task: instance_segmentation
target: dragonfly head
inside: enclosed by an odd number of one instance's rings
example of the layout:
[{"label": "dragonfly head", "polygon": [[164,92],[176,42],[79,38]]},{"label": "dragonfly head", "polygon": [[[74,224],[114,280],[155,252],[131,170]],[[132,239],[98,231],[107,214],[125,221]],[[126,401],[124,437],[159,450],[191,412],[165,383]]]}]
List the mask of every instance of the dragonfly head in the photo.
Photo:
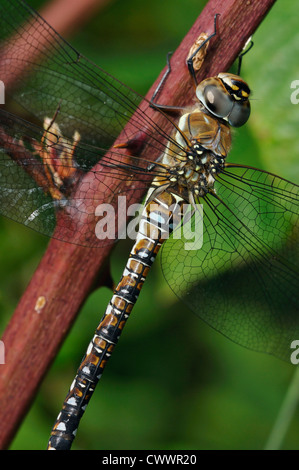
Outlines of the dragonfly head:
[{"label": "dragonfly head", "polygon": [[236,75],[228,73],[221,73],[216,77],[211,77],[204,80],[197,86],[196,91],[197,98],[212,115],[225,120],[233,127],[240,127],[248,120],[250,113],[250,105],[249,100],[250,90],[246,82]]}]

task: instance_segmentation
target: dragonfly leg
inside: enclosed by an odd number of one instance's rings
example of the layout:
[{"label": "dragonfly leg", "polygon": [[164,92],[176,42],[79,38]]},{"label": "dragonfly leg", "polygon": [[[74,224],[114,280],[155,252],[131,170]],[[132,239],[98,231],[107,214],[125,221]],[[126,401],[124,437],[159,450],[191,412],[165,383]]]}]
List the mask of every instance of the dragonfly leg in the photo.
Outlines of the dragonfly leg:
[{"label": "dragonfly leg", "polygon": [[[206,33],[201,33],[197,40],[190,50],[189,55],[186,61],[188,68],[190,74],[193,80],[196,88],[197,82],[195,70],[199,70],[200,66],[194,67],[194,62],[196,59],[197,63],[203,64],[202,63],[206,54],[207,47],[209,40],[217,34],[217,17],[219,14],[214,15],[214,32],[209,36],[206,35]],[[177,113],[184,109],[184,107],[165,105],[157,103],[155,100],[157,96],[160,92],[165,83],[167,78],[171,71],[170,59],[172,52],[167,53],[167,69],[153,94],[153,95],[150,101],[150,106],[157,109],[161,110],[167,113]],[[198,53],[201,51],[201,54]]]},{"label": "dragonfly leg", "polygon": [[167,57],[167,69],[154,92],[150,101],[150,105],[152,108],[161,110],[165,112],[180,112],[180,111],[185,108],[182,107],[158,104],[155,100],[157,96],[160,92],[164,85],[166,81],[168,76],[171,72],[170,58],[172,54],[172,52],[168,52]]},{"label": "dragonfly leg", "polygon": [[170,105],[156,103],[155,99],[158,95],[162,89],[167,79],[167,78],[171,71],[170,58],[172,54],[172,52],[168,52],[166,62],[167,60],[167,69],[164,74],[160,81],[151,98],[150,103],[150,107],[156,109],[158,109],[165,112],[166,113],[179,113],[185,108],[182,106],[168,106]]},{"label": "dragonfly leg", "polygon": [[[244,47],[238,57],[238,70],[237,75],[239,75],[240,77],[242,61],[243,56],[249,52],[253,46],[254,44],[250,37],[249,40],[246,42]],[[249,47],[248,45],[249,42]]]},{"label": "dragonfly leg", "polygon": [[217,17],[219,16],[218,12],[214,17],[214,31],[211,35],[207,36],[203,32],[199,37],[197,41],[198,41],[198,47],[194,49],[190,49],[192,50],[192,52],[189,56],[186,61],[190,75],[192,78],[195,86],[195,88],[198,84],[196,76],[196,70],[199,70],[200,67],[195,67],[194,65],[194,61],[198,56],[200,51],[204,51],[201,58],[200,63],[201,64],[206,53],[207,46],[209,42],[217,33]]}]

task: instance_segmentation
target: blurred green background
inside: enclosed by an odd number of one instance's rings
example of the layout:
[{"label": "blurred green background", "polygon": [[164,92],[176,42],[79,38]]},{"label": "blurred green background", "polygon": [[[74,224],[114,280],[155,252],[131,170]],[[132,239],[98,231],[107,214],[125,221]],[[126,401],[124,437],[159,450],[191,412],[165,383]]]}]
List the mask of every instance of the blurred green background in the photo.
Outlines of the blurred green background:
[{"label": "blurred green background", "polygon": [[[179,302],[164,280],[157,260],[115,352],[82,421],[73,449],[264,449],[296,368],[269,356],[252,352],[234,344],[199,320]],[[299,32],[296,2],[288,0],[276,3],[254,36],[254,48],[243,60],[242,75],[253,91],[251,118],[246,126],[236,131],[230,161],[256,165],[297,182],[299,171],[299,144],[298,133],[299,107],[290,103],[291,82],[299,78]],[[68,40],[89,58],[140,93],[144,95],[165,64],[166,53],[176,48],[199,14],[205,2],[197,0],[171,0],[144,2],[133,0],[114,0]],[[81,358],[110,297],[109,289],[101,288],[89,297],[53,365],[49,371],[29,412],[12,445],[11,449],[44,449],[52,426]],[[2,333],[47,245],[48,239],[1,217],[0,222],[0,304]],[[118,281],[132,243],[124,241],[118,244],[111,258],[113,279]],[[297,407],[280,448],[299,449],[299,411]],[[46,2],[37,0],[28,2],[38,9]]]}]

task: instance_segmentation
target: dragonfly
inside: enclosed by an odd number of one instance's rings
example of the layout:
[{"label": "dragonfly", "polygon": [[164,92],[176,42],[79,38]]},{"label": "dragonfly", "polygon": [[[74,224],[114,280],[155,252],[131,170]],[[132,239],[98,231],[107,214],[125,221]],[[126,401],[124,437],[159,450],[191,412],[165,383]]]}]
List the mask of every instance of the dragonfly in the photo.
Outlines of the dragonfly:
[{"label": "dragonfly", "polygon": [[[3,54],[10,59],[5,61],[1,74],[10,84],[12,98],[27,110],[26,120],[11,113],[5,108],[0,109],[0,189],[1,213],[37,231],[69,242],[96,247],[103,218],[98,208],[107,203],[112,204],[123,194],[130,203],[137,182],[144,181],[144,189],[149,187],[139,225],[139,230],[122,277],[91,341],[51,433],[48,449],[70,449],[81,418],[129,316],[156,255],[162,245],[162,268],[165,279],[178,297],[182,298],[191,309],[214,328],[243,346],[288,359],[291,343],[298,332],[298,269],[296,264],[298,228],[298,186],[276,175],[248,166],[229,163],[227,157],[231,143],[230,126],[238,127],[246,123],[250,113],[250,88],[239,76],[223,73],[196,84],[197,102],[193,108],[181,110],[178,122],[167,116],[173,110],[148,101],[142,110],[138,107],[142,97],[83,57],[65,41],[23,1],[4,2],[0,6],[2,34],[6,37],[13,33],[26,15],[39,22],[39,40],[26,28],[17,30],[36,55],[27,68],[26,55],[12,54],[9,45]],[[99,185],[96,193],[89,191],[92,182],[95,186],[104,175],[108,180],[126,184],[127,189],[112,189],[108,183]],[[131,124],[122,142],[113,146],[114,141],[129,119]],[[151,118],[153,109],[163,116],[166,126],[160,126]],[[193,238],[200,227],[203,233],[198,246],[194,249]],[[214,294],[220,290],[224,294],[222,303]],[[48,48],[42,50],[38,45],[48,40]],[[142,155],[150,149],[151,159]],[[191,239],[192,248],[185,249]],[[185,213],[185,204],[190,210]]]}]

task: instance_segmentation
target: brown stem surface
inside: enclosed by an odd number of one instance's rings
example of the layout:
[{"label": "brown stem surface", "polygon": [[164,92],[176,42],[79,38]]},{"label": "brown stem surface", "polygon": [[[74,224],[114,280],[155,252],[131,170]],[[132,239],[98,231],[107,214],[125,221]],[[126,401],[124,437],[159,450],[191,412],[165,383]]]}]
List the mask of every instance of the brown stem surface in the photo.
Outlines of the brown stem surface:
[{"label": "brown stem surface", "polygon": [[[105,246],[98,250],[65,243],[52,239],[3,336],[6,353],[6,364],[0,378],[0,445],[2,449],[7,447],[26,412],[46,371],[56,355],[82,304],[88,295],[100,268],[107,258],[112,247]],[[219,13],[218,34],[211,40],[205,62],[199,74],[199,79],[227,70],[236,58],[246,41],[251,36],[276,0],[210,0],[174,54],[171,59],[172,72],[169,77],[159,96],[159,103],[182,106],[192,103],[194,90],[187,69],[184,65],[190,48],[201,31],[211,34],[214,28],[214,14]],[[165,118],[153,110],[151,116],[159,125],[165,125]],[[146,96],[150,99],[162,76],[164,69]],[[106,177],[102,182],[112,189],[116,182]],[[94,177],[90,182],[90,192],[98,190],[98,181],[93,185]],[[116,142],[123,143],[126,139],[122,133]],[[136,190],[136,200],[130,202],[137,202],[141,192]],[[88,182],[88,173],[81,183]],[[150,158],[144,151],[142,157]],[[99,312],[100,319],[103,312]],[[129,121],[127,128],[131,125]]]}]

